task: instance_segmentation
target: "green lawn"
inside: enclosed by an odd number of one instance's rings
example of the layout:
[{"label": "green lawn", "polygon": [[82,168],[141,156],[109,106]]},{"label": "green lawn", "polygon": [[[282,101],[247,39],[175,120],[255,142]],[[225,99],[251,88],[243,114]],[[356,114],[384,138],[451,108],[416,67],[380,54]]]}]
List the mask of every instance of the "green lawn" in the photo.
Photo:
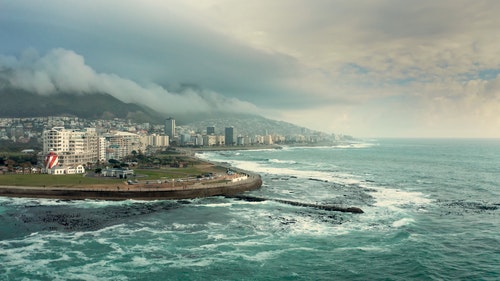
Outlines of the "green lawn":
[{"label": "green lawn", "polygon": [[97,184],[114,182],[122,182],[123,180],[108,178],[94,178],[84,177],[80,174],[70,175],[59,175],[37,174],[9,174],[7,175],[0,175],[0,185],[15,186],[67,186],[85,184]]},{"label": "green lawn", "polygon": [[[139,177],[143,176],[147,176],[147,179],[155,180],[158,179],[172,179],[190,177],[195,177],[199,175],[203,175],[207,173],[215,170],[208,171],[204,169],[199,168],[195,166],[193,167],[190,166],[186,168],[174,168],[152,169],[134,169],[135,174]],[[225,168],[221,168],[216,170],[219,172],[225,172]]]},{"label": "green lawn", "polygon": [[[9,186],[66,186],[92,184],[103,184],[115,182],[123,182],[124,179],[109,178],[101,177],[85,177],[81,174],[69,175],[28,174],[9,174],[5,175],[0,175],[0,185]],[[208,171],[196,166],[190,166],[186,168],[173,168],[151,169],[134,169],[137,179],[146,180],[169,179],[173,179],[191,177],[195,177],[199,175],[203,175],[209,172],[221,172],[225,171],[225,168],[216,166]]]}]

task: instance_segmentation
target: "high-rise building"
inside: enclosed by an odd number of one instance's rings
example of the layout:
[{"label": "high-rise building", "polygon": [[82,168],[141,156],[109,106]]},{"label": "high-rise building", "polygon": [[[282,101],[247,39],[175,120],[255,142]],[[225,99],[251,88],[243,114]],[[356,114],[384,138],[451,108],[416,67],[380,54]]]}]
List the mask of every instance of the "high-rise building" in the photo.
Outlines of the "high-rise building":
[{"label": "high-rise building", "polygon": [[191,135],[189,134],[181,134],[180,137],[180,144],[182,145],[186,145],[190,144],[191,140]]},{"label": "high-rise building", "polygon": [[234,143],[234,128],[232,127],[226,127],[225,130],[225,145],[228,146],[232,146]]},{"label": "high-rise building", "polygon": [[153,146],[156,147],[168,147],[169,145],[169,138],[168,136],[160,135],[153,135]]},{"label": "high-rise building", "polygon": [[172,141],[174,138],[176,134],[175,132],[176,128],[175,119],[174,119],[171,117],[170,117],[166,119],[165,124],[165,134],[169,136],[170,141]]},{"label": "high-rise building", "polygon": [[43,154],[45,155],[52,151],[56,153],[59,157],[59,164],[63,166],[73,166],[90,163],[96,163],[99,158],[99,140],[95,128],[87,128],[84,130],[69,130],[62,127],[55,127],[50,130],[45,130],[42,135],[43,143]]},{"label": "high-rise building", "polygon": [[134,151],[138,152],[140,150],[141,146],[140,136],[136,134],[127,132],[116,131],[111,133],[104,135],[106,146],[106,158],[107,160],[111,159],[120,160]]},{"label": "high-rise building", "polygon": [[245,137],[241,136],[238,136],[237,139],[237,145],[240,146],[247,144],[247,142],[245,142]]},{"label": "high-rise building", "polygon": [[265,136],[264,137],[264,141],[263,139],[264,144],[269,145],[273,144],[273,142],[272,135],[267,135]]},{"label": "high-rise building", "polygon": [[210,126],[208,127],[207,128],[207,135],[214,135],[215,133],[215,128],[214,126]]},{"label": "high-rise building", "polygon": [[104,137],[99,137],[98,143],[98,160],[102,163],[104,163],[106,160],[106,148],[107,150],[106,143],[106,138]]}]

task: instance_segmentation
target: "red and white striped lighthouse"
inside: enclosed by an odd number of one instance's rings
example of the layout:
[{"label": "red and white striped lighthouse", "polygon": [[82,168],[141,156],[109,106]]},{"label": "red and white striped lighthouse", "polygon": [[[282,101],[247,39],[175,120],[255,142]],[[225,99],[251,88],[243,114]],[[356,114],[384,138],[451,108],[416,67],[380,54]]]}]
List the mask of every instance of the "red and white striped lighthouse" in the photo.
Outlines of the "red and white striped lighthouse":
[{"label": "red and white striped lighthouse", "polygon": [[55,152],[51,151],[46,155],[44,162],[44,164],[46,169],[51,169],[54,167],[58,165],[58,156]]}]

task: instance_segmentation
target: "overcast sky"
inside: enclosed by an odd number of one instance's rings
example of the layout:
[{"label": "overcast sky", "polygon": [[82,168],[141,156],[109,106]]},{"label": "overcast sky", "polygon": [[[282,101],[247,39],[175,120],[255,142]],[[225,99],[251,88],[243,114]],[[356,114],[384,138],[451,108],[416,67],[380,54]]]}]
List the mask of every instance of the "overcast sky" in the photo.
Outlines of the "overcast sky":
[{"label": "overcast sky", "polygon": [[105,91],[127,102],[142,102],[170,116],[178,112],[214,111],[245,111],[327,132],[342,133],[362,137],[500,137],[500,1],[423,0],[415,1],[370,0],[364,1],[306,0],[206,0],[86,1],[48,0],[14,1],[0,0],[0,69],[11,85],[45,94],[61,91],[91,92]]}]

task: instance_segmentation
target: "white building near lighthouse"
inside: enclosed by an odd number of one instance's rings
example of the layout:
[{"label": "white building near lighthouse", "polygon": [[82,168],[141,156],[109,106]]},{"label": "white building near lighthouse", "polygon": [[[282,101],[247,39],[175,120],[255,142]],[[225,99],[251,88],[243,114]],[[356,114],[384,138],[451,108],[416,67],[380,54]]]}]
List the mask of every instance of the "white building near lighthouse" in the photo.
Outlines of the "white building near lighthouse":
[{"label": "white building near lighthouse", "polygon": [[69,130],[62,127],[55,127],[49,130],[45,130],[42,135],[43,143],[43,154],[48,156],[51,152],[57,154],[57,165],[50,167],[44,167],[48,170],[57,169],[61,167],[65,169],[65,173],[84,173],[84,165],[96,163],[99,158],[99,140],[95,128],[88,128],[84,130]]}]

